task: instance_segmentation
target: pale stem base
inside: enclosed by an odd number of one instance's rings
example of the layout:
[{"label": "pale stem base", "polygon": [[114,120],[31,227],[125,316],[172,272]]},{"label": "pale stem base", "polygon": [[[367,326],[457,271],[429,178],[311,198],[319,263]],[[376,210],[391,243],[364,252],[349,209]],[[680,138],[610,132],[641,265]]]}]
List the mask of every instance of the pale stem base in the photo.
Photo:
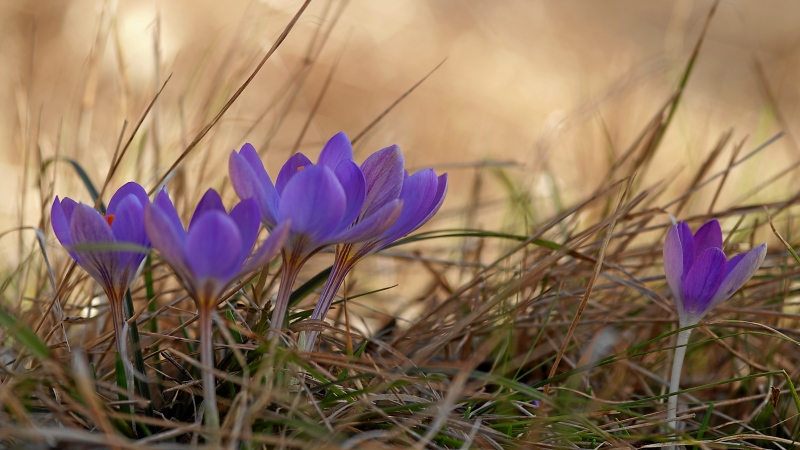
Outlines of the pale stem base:
[{"label": "pale stem base", "polygon": [[[310,318],[313,320],[324,320],[340,287],[344,281],[345,277],[349,271],[349,268],[335,263],[332,271],[324,287],[317,304]],[[303,331],[300,335],[298,345],[298,349],[310,352],[313,348],[317,337],[320,331]]]},{"label": "pale stem base", "polygon": [[124,369],[129,400],[134,398],[134,377],[131,364],[128,358],[127,347],[127,341],[125,331],[127,323],[121,298],[119,301],[109,301],[115,334],[115,345]]},{"label": "pale stem base", "polygon": [[299,266],[295,267],[295,264],[288,264],[284,258],[284,268],[281,277],[280,284],[273,311],[271,318],[271,323],[268,335],[271,339],[277,338],[278,332],[282,329],[289,303],[293,285],[299,273]]},{"label": "pale stem base", "polygon": [[[670,380],[669,393],[674,394],[680,390],[679,385],[687,347],[692,328],[682,330],[678,334],[677,341],[677,345],[675,349],[671,376]],[[669,425],[672,429],[677,430],[679,424],[674,420],[677,416],[678,399],[678,395],[671,395],[668,400],[667,419]]]},{"label": "pale stem base", "polygon": [[212,321],[214,312],[208,307],[201,307],[199,310],[200,342],[201,350],[202,378],[204,405],[204,421],[207,428],[214,430],[219,429],[219,414],[216,396],[216,388],[215,377],[213,373],[214,363],[214,354]]}]

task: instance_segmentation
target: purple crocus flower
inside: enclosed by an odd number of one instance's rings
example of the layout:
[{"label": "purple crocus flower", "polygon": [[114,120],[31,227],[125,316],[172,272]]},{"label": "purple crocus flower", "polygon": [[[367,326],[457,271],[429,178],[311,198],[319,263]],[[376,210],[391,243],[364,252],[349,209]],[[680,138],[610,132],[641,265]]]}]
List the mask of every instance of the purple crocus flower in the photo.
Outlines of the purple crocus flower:
[{"label": "purple crocus flower", "polygon": [[216,306],[216,302],[225,289],[239,276],[255,270],[266,264],[280,249],[288,230],[285,225],[274,228],[270,236],[252,256],[260,225],[260,214],[256,201],[249,199],[242,201],[227,212],[218,193],[210,188],[199,202],[191,219],[187,233],[165,189],[159,192],[152,206],[146,208],[144,213],[145,227],[155,247],[175,271],[193,299],[197,301],[199,307]]},{"label": "purple crocus flower", "polygon": [[[447,174],[437,175],[433,169],[423,169],[410,176],[404,169],[404,159],[398,147],[394,146],[374,153],[365,160],[361,168],[367,179],[367,200],[356,223],[361,220],[368,220],[381,205],[396,198],[402,202],[402,210],[397,220],[387,229],[373,238],[358,242],[338,244],[335,249],[336,256],[330,275],[323,288],[321,296],[311,317],[312,320],[323,320],[346,276],[361,259],[380,250],[417,229],[429,220],[440,208],[446,195],[448,184]],[[300,337],[300,347],[306,350],[310,350],[319,332],[311,332]]]},{"label": "purple crocus flower", "polygon": [[676,303],[681,327],[697,324],[705,315],[717,305],[731,296],[751,278],[762,263],[766,255],[767,245],[763,244],[745,253],[740,254],[728,260],[722,250],[722,232],[718,221],[714,219],[706,223],[693,235],[688,225],[684,222],[672,226],[667,233],[664,246],[664,267],[666,277]]},{"label": "purple crocus flower", "polygon": [[[256,201],[252,199],[243,200],[227,212],[218,193],[210,188],[202,198],[196,208],[187,230],[185,230],[176,211],[165,190],[158,194],[153,204],[146,207],[144,214],[145,227],[153,245],[172,268],[198,306],[201,348],[201,358],[204,368],[213,367],[212,323],[214,310],[224,290],[236,279],[265,265],[278,253],[286,238],[289,229],[288,224],[281,224],[273,228],[269,236],[253,254],[260,226],[260,212]],[[203,370],[203,385],[206,408],[206,424],[215,428],[219,425],[214,378],[212,370]]]},{"label": "purple crocus flower", "polygon": [[123,305],[124,295],[132,282],[141,263],[151,247],[143,225],[143,210],[150,202],[146,192],[140,185],[130,181],[118,189],[111,199],[105,214],[102,214],[89,205],[78,203],[69,198],[60,199],[56,197],[51,209],[51,221],[56,237],[67,250],[72,258],[101,285],[108,299],[114,324],[117,349],[122,355],[125,342],[123,331],[125,320]]},{"label": "purple crocus flower", "polygon": [[683,364],[692,329],[688,328],[696,324],[717,305],[730,297],[751,278],[764,261],[768,249],[765,243],[751,250],[728,259],[722,250],[722,234],[719,222],[715,219],[706,223],[693,235],[689,226],[684,222],[671,226],[666,235],[663,253],[665,275],[677,306],[680,330],[678,334],[675,349],[669,389],[670,394],[667,411],[667,421],[673,428],[677,428],[678,393]]},{"label": "purple crocus flower", "polygon": [[[230,180],[239,198],[253,198],[259,205],[262,219],[268,230],[285,221],[290,221],[291,226],[283,253],[283,272],[271,321],[274,330],[282,328],[292,288],[301,267],[310,257],[325,247],[340,243],[351,243],[374,239],[386,231],[395,221],[400,213],[401,203],[397,196],[377,189],[370,190],[362,169],[354,163],[352,147],[345,133],[339,133],[329,140],[322,150],[317,163],[313,164],[304,154],[298,153],[289,158],[280,171],[274,186],[252,144],[245,144],[239,152],[232,152],[229,161]],[[375,205],[366,216],[362,213],[367,204]],[[386,150],[399,154],[396,148]],[[399,193],[399,183],[394,186]]]}]

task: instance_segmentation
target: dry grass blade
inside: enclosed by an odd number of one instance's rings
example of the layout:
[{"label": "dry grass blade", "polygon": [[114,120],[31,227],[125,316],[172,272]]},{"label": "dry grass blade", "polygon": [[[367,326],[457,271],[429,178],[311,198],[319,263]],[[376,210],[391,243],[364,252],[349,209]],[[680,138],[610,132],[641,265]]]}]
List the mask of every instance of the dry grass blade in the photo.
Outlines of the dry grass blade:
[{"label": "dry grass blade", "polygon": [[342,49],[331,67],[325,80],[322,88],[315,102],[309,112],[307,118],[302,127],[292,148],[291,154],[296,153],[300,146],[304,137],[316,114],[326,94],[340,63],[343,52],[344,54],[344,49]]},{"label": "dry grass blade", "polygon": [[274,43],[248,77],[238,88],[214,117],[196,136],[188,146],[172,164],[169,168],[148,193],[152,195],[157,189],[199,143],[205,136],[216,124],[241,95],[259,72],[264,65],[284,41],[312,0],[305,0],[301,6]]},{"label": "dry grass blade", "polygon": [[[710,215],[714,209],[730,172],[725,172],[719,184],[712,200],[709,206],[708,213]],[[746,136],[734,146],[730,159],[728,163],[729,168],[736,160],[747,139]]]},{"label": "dry grass blade", "polygon": [[[716,160],[733,134],[733,130],[730,130],[721,136],[716,145],[709,154],[705,161],[696,173],[690,184],[689,190],[693,190],[702,180]],[[675,216],[680,215],[690,198],[691,197],[684,197],[675,210]],[[721,183],[722,185],[724,182],[724,177]]]},{"label": "dry grass blade", "polygon": [[[594,287],[595,282],[603,265],[603,260],[617,221],[623,211],[623,206],[634,181],[635,177],[631,177],[623,192],[621,193],[615,213],[614,213],[606,231],[605,237],[599,251],[594,270],[585,290],[585,292],[576,312],[571,324],[565,336],[549,373],[548,378],[553,378],[557,372],[559,364],[572,338],[574,332],[577,327]],[[549,384],[544,387],[544,393],[548,394]]]},{"label": "dry grass blade", "polygon": [[447,59],[445,58],[440,62],[423,77],[419,80],[400,96],[361,131],[352,138],[351,143],[355,144],[373,128],[401,102],[407,97],[423,83],[445,63]]},{"label": "dry grass blade", "polygon": [[[121,161],[127,152],[131,145],[135,136],[148,116],[150,112],[166,87],[172,76],[173,75],[169,75],[160,88],[156,93],[140,117],[133,129],[130,136],[120,151],[120,146],[127,124],[127,120],[124,122],[112,160],[112,164],[108,171],[97,201],[100,202],[106,189],[111,179],[118,168]],[[99,202],[94,207],[96,208],[99,206]]]},{"label": "dry grass blade", "polygon": [[786,135],[784,132],[780,132],[771,137],[753,150],[736,161],[723,170],[713,175],[695,187],[689,190],[673,200],[667,203],[664,207],[665,208],[669,207],[683,200],[712,182],[718,178],[722,177],[735,167],[740,165],[762,151],[770,147],[774,143]]},{"label": "dry grass blade", "polygon": [[113,428],[107,417],[103,407],[95,392],[95,389],[92,382],[93,380],[86,358],[82,351],[77,351],[73,359],[73,370],[75,374],[76,387],[82,398],[88,405],[88,410],[93,417],[94,421],[110,441],[109,443],[112,449],[120,448],[114,437]]},{"label": "dry grass blade", "polygon": [[[449,314],[448,308],[457,306],[464,295],[480,283],[485,282],[491,275],[492,271],[506,259],[523,250],[561,222],[595,201],[620,184],[622,181],[611,184],[597,191],[593,196],[576,206],[560,214],[543,226],[535,233],[508,251],[488,265],[470,280],[457,289],[443,302],[438,306],[430,311],[426,318],[435,320]],[[453,336],[457,335],[476,317],[480,317],[495,305],[487,304],[479,310],[472,313],[470,317],[465,318],[447,331],[438,339],[416,353],[415,358],[423,362],[441,350]],[[395,339],[399,340],[408,338],[421,330],[429,329],[433,325],[423,318]],[[564,253],[568,253],[574,249],[564,245],[554,254],[548,257],[545,262],[557,261]],[[547,264],[540,264],[539,270],[526,274],[526,276],[535,279],[541,275],[541,271],[546,270]],[[497,301],[501,301],[506,295],[517,290],[517,285],[511,285],[499,296]],[[583,242],[578,241],[574,246]]]},{"label": "dry grass blade", "polygon": [[415,444],[413,448],[419,450],[425,448],[438,433],[441,428],[448,420],[448,416],[458,399],[463,396],[465,386],[471,373],[480,363],[485,357],[489,355],[495,346],[495,342],[487,341],[482,344],[480,348],[476,350],[469,361],[465,361],[453,381],[448,388],[446,396],[441,403],[435,408],[439,411],[434,417],[426,433]]},{"label": "dry grass blade", "polygon": [[786,249],[792,256],[799,265],[800,263],[800,257],[793,248],[786,240],[778,231],[775,226],[771,216],[769,215],[769,211],[765,209],[765,213],[767,214],[767,219],[769,223],[770,227],[774,234],[780,241]]}]

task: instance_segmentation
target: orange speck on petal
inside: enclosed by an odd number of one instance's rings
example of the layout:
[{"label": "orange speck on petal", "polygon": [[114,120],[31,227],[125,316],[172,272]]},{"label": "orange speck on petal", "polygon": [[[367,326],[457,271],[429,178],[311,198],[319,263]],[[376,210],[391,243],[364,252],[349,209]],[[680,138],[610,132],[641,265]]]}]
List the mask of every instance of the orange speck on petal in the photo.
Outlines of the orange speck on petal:
[{"label": "orange speck on petal", "polygon": [[115,216],[114,214],[110,214],[106,215],[104,213],[104,217],[107,221],[110,227],[112,225],[114,220]]},{"label": "orange speck on petal", "polygon": [[298,172],[304,169],[307,166],[301,166],[297,167],[296,171]]}]

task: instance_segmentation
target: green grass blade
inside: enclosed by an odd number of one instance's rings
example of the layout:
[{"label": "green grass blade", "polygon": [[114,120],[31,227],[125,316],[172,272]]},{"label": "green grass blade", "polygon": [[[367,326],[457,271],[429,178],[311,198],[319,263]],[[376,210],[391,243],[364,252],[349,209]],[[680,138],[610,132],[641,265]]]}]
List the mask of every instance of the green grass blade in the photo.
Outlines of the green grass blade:
[{"label": "green grass blade", "polygon": [[[443,229],[420,233],[398,240],[385,248],[390,248],[416,242],[434,239],[451,237],[462,238],[466,237],[495,238],[510,240],[518,242],[523,242],[529,239],[529,236],[517,235],[506,233],[489,231],[477,229]],[[530,244],[554,250],[562,249],[563,245],[543,239],[533,239]]]},{"label": "green grass blade", "polygon": [[[714,402],[709,403],[709,404],[700,427],[697,432],[696,438],[698,441],[702,439],[705,433],[708,428],[713,409],[714,409]],[[696,446],[692,448],[695,450],[700,450]]]},{"label": "green grass blade", "polygon": [[[125,372],[124,364],[118,351],[115,351],[115,375],[116,383],[119,389],[118,398],[120,402],[127,402],[129,399],[126,393],[128,392],[128,387]],[[123,404],[119,406],[122,411],[129,414],[133,414],[133,406],[129,404]]]},{"label": "green grass blade", "polygon": [[41,166],[41,172],[44,172],[49,165],[56,161],[63,161],[69,163],[83,183],[94,203],[99,205],[100,212],[105,214],[106,206],[102,201],[98,201],[100,194],[94,183],[91,180],[88,174],[78,162],[68,157],[60,156],[58,157],[50,158],[44,161]]},{"label": "green grass blade", "polygon": [[[240,344],[244,343],[244,338],[235,326],[231,326],[227,328],[231,334],[231,335],[236,342]],[[225,317],[228,322],[232,324],[236,323],[235,317],[232,311],[226,309],[225,313]]]},{"label": "green grass blade", "polygon": [[333,267],[329,267],[323,270],[292,292],[289,302],[289,308],[295,305],[312,293],[315,289],[319,288],[328,278]]},{"label": "green grass blade", "polygon": [[[136,321],[129,320],[135,315],[132,296],[129,289],[126,293],[124,301],[124,307],[129,326],[129,336],[130,337],[135,369],[140,373],[142,377],[146,377],[146,367],[144,361],[141,345],[138,327]],[[153,417],[154,415],[151,398],[149,384],[146,379],[143,379],[137,376],[135,380],[140,395],[148,401],[145,411],[148,416]]]},{"label": "green grass blade", "polygon": [[35,356],[41,359],[46,359],[50,357],[49,349],[30,328],[2,308],[0,308],[0,326],[7,329],[13,337]]}]

